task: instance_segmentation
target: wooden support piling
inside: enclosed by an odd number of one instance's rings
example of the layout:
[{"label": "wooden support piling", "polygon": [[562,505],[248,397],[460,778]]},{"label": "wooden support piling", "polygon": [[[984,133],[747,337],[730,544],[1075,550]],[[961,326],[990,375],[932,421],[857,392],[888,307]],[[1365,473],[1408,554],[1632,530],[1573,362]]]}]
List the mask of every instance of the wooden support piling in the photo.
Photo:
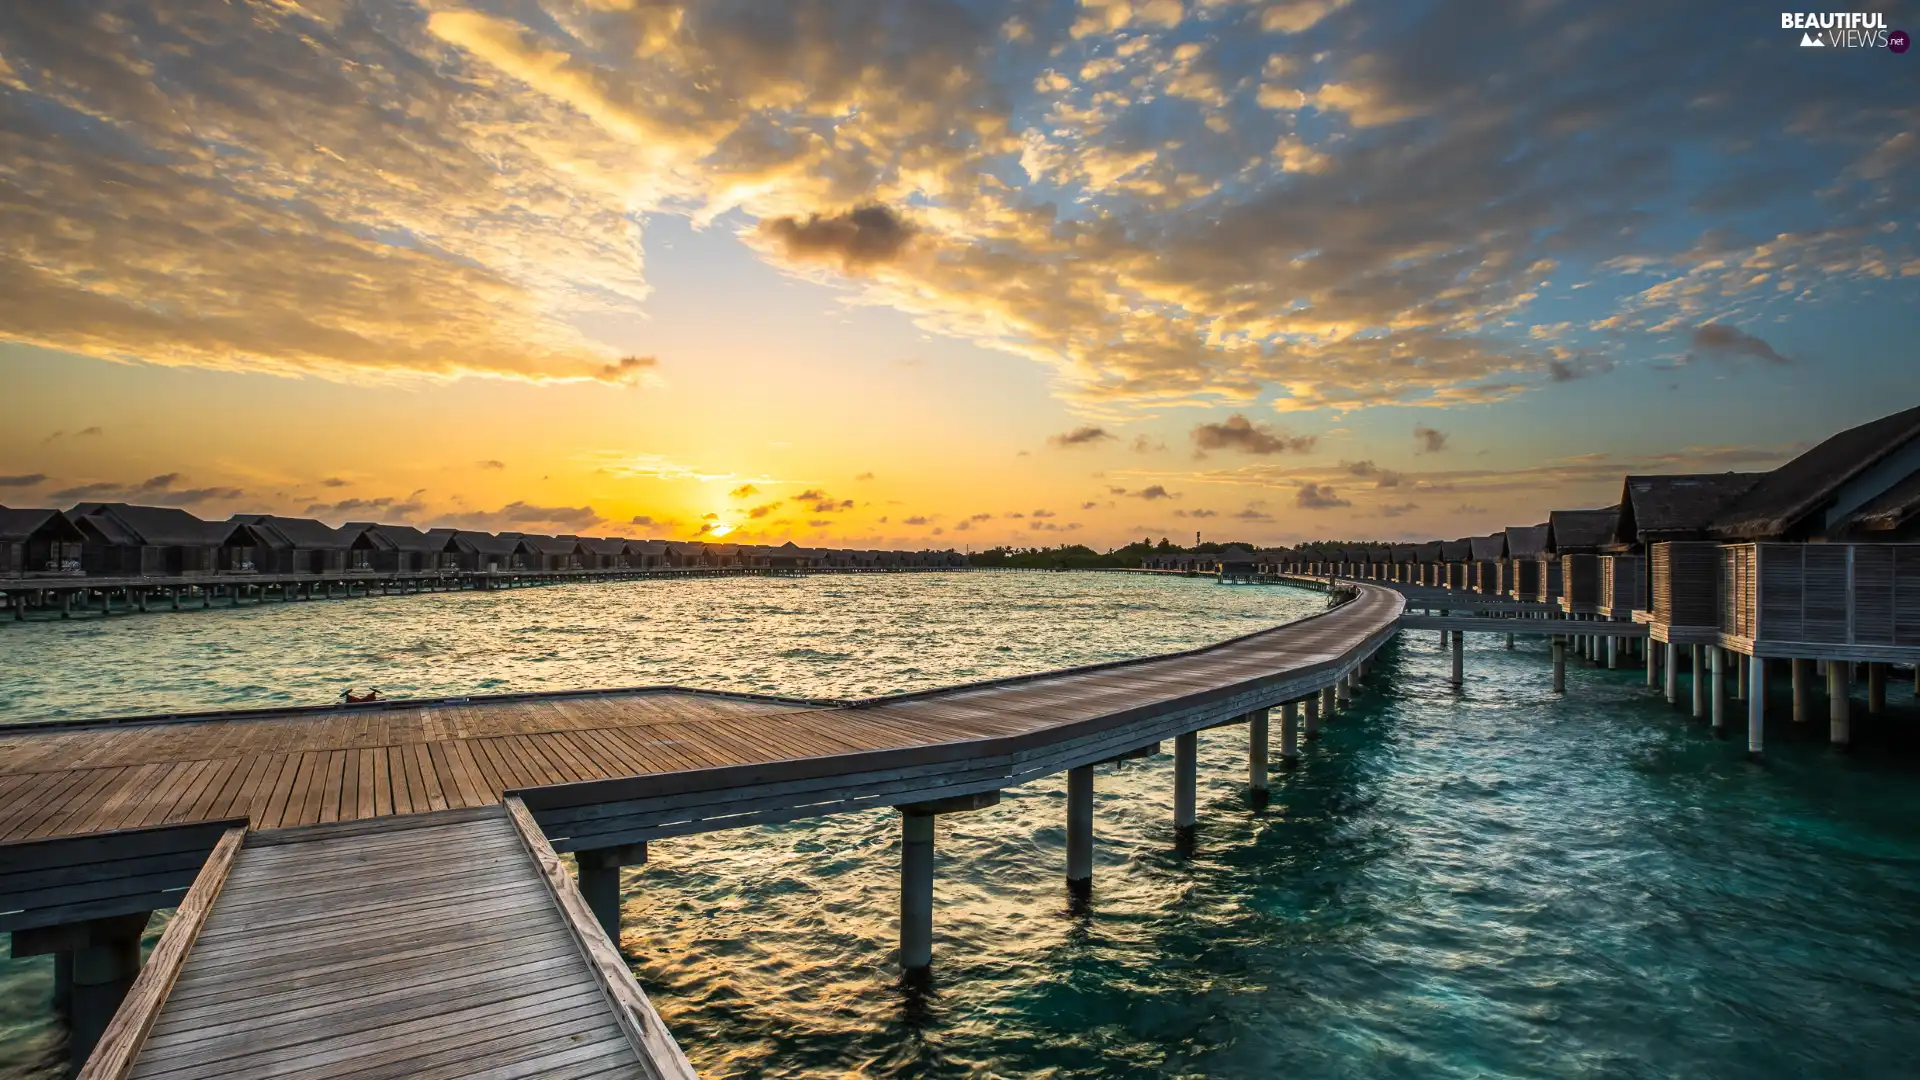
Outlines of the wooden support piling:
[{"label": "wooden support piling", "polygon": [[1174,820],[1176,844],[1183,849],[1191,849],[1197,819],[1196,808],[1197,782],[1197,732],[1185,732],[1175,737],[1174,788]]},{"label": "wooden support piling", "polygon": [[1283,763],[1290,765],[1298,760],[1298,732],[1300,703],[1296,701],[1288,701],[1281,705],[1282,724],[1281,755]]},{"label": "wooden support piling", "polygon": [[1828,677],[1830,740],[1831,744],[1844,746],[1850,744],[1850,663],[1835,661],[1828,664]]},{"label": "wooden support piling", "polygon": [[1256,805],[1265,804],[1269,795],[1269,714],[1267,709],[1258,709],[1249,715],[1248,731],[1249,737],[1248,765],[1249,773],[1249,789]]},{"label": "wooden support piling", "polygon": [[1552,691],[1557,694],[1565,694],[1566,653],[1567,649],[1565,636],[1554,635],[1551,640],[1552,666]]},{"label": "wooden support piling", "polygon": [[1094,768],[1090,764],[1068,769],[1067,846],[1067,884],[1070,906],[1082,910],[1090,903],[1094,832]]}]

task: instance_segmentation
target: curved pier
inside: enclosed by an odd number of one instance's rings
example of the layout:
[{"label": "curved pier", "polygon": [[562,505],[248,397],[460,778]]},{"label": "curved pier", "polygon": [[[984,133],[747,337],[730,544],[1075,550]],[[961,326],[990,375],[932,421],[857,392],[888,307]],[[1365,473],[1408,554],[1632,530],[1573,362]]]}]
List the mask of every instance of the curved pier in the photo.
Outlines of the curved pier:
[{"label": "curved pier", "polygon": [[[643,861],[651,839],[885,806],[902,811],[901,966],[911,977],[933,960],[933,816],[993,805],[1003,788],[1055,772],[1069,772],[1067,886],[1077,904],[1091,896],[1093,767],[1175,743],[1175,842],[1193,843],[1195,740],[1205,729],[1246,720],[1252,733],[1247,785],[1258,802],[1268,787],[1267,709],[1281,706],[1282,760],[1297,754],[1297,740],[1350,700],[1372,656],[1396,631],[1406,602],[1393,590],[1359,582],[1351,599],[1318,616],[1187,652],[859,701],[771,698],[660,688],[400,702],[36,725],[0,733],[0,929],[12,931],[15,955],[56,952],[71,973],[76,1044],[89,1046],[138,969],[138,933],[151,909],[178,906],[198,919],[177,917],[87,1068],[89,1076],[166,1075],[149,1055],[166,1048],[179,1076],[249,1076],[286,1068],[285,1054],[214,1054],[219,1037],[197,1038],[173,992],[222,1003],[247,996],[216,973],[239,979],[245,963],[207,960],[199,929],[229,950],[264,949],[273,920],[236,915],[300,902],[304,890],[336,892],[361,873],[369,896],[390,896],[397,919],[412,905],[460,920],[483,904],[467,882],[477,859],[497,886],[486,896],[522,898],[500,917],[540,917],[568,930],[571,950],[523,961],[552,973],[559,1002],[516,1002],[491,984],[467,991],[472,1025],[502,1031],[491,1057],[533,1054],[543,1025],[511,1023],[524,1010],[561,1009],[599,1049],[554,1073],[532,1065],[511,1075],[691,1075],[617,957],[619,867]],[[261,993],[293,992],[318,1027],[278,1033],[287,1046],[324,1047],[323,1062],[360,1061],[384,1040],[406,1040],[352,1005],[363,991],[378,950],[356,936],[376,932],[378,917],[331,928],[340,951],[308,950],[287,961]],[[441,964],[472,974],[471,947],[448,947],[397,988],[439,999],[466,983],[434,973]],[[208,1011],[242,1047],[285,1011],[265,1004]],[[297,871],[309,859],[282,854],[286,844],[339,863],[340,878]],[[383,885],[378,853],[418,864],[399,884]],[[436,1063],[434,1075],[475,1075],[482,1056]],[[576,854],[578,886],[559,869],[555,851]],[[224,858],[238,886],[206,882]],[[527,891],[537,879],[548,884],[544,902]]]}]

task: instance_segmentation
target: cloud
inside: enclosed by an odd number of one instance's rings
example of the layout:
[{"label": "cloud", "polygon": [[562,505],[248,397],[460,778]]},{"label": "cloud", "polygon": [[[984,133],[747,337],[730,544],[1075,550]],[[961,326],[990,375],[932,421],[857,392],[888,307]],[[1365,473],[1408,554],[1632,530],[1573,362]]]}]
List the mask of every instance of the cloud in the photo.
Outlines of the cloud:
[{"label": "cloud", "polygon": [[31,474],[0,475],[0,487],[29,487],[36,486],[46,481],[48,477],[44,474],[35,473]]},{"label": "cloud", "polygon": [[741,499],[750,497],[759,493],[760,489],[755,485],[748,483],[735,488],[728,493],[730,498]]},{"label": "cloud", "polygon": [[338,477],[329,477],[321,480],[320,483],[322,487],[335,488],[348,486],[349,481]]},{"label": "cloud", "polygon": [[1131,449],[1136,453],[1143,453],[1163,452],[1168,448],[1164,441],[1151,439],[1145,435],[1137,435],[1131,443]]},{"label": "cloud", "polygon": [[917,516],[905,518],[903,523],[908,525],[919,526],[923,526],[929,524],[929,519],[924,516]]},{"label": "cloud", "polygon": [[1009,512],[1002,515],[1004,518],[1012,520],[1022,520],[1028,516],[1021,512]]},{"label": "cloud", "polygon": [[1314,436],[1293,436],[1249,421],[1242,415],[1235,413],[1222,423],[1203,423],[1192,429],[1191,438],[1200,450],[1233,450],[1254,455],[1268,455],[1286,452],[1303,453],[1311,451],[1318,438]]},{"label": "cloud", "polygon": [[1737,361],[1751,359],[1784,366],[1793,362],[1790,358],[1780,353],[1769,343],[1732,325],[1718,322],[1701,325],[1692,331],[1690,338],[1693,347],[1711,358]]},{"label": "cloud", "polygon": [[[226,6],[154,0],[98,17],[9,19],[0,29],[7,111],[0,133],[11,242],[0,253],[0,337],[120,361],[353,379],[487,377],[622,383],[653,369],[585,328],[625,325],[649,303],[645,231],[663,214],[731,226],[762,259],[840,284],[849,303],[893,307],[927,333],[962,338],[1047,366],[1059,396],[1112,426],[1171,405],[1303,411],[1499,403],[1589,367],[1547,350],[1526,328],[1557,325],[1567,277],[1591,285],[1591,323],[1635,329],[1764,316],[1863,282],[1894,292],[1920,258],[1906,208],[1920,203],[1912,102],[1871,79],[1839,79],[1817,66],[1738,63],[1780,45],[1779,30],[1694,5],[1592,5],[1548,19],[1518,0],[1481,19],[1446,11],[1396,19],[1342,0],[1085,2],[1051,15],[1010,4],[642,4],[600,0],[500,6],[500,16],[445,4],[392,6],[375,25],[323,3]],[[1631,360],[1637,344],[1576,326],[1551,341]]]},{"label": "cloud", "polygon": [[1274,520],[1274,516],[1255,505],[1249,505],[1248,507],[1232,515],[1235,519],[1252,522],[1268,522]]},{"label": "cloud", "polygon": [[879,205],[866,205],[843,213],[825,216],[811,214],[803,221],[789,215],[762,221],[759,228],[787,258],[799,261],[824,261],[837,263],[847,273],[859,273],[873,266],[897,260],[913,238],[915,231],[911,224],[890,208]]},{"label": "cloud", "polygon": [[1209,509],[1196,509],[1191,511],[1183,510],[1175,510],[1173,515],[1177,518],[1211,518],[1219,516],[1217,512]]},{"label": "cloud", "polygon": [[809,520],[807,523],[808,526],[814,528],[825,528],[835,523],[833,521],[824,519],[820,520]]},{"label": "cloud", "polygon": [[855,482],[866,481],[870,481],[875,479],[875,474],[869,471],[858,474],[854,477]]},{"label": "cloud", "polygon": [[1087,501],[1080,504],[1080,510],[1090,510],[1096,508],[1099,504],[1093,501]]},{"label": "cloud", "polygon": [[76,432],[76,437],[95,437],[104,435],[103,428],[99,426],[89,426]]},{"label": "cloud", "polygon": [[1400,486],[1405,478],[1401,473],[1380,467],[1370,460],[1363,460],[1352,462],[1341,462],[1339,467],[1352,477],[1374,480],[1376,488],[1392,488]]},{"label": "cloud", "polygon": [[1448,447],[1449,434],[1425,425],[1416,425],[1412,432],[1417,444],[1416,452],[1425,454],[1444,452]]},{"label": "cloud", "polygon": [[246,493],[240,488],[221,486],[184,489],[174,486],[184,478],[175,472],[157,475],[136,483],[97,482],[75,486],[50,493],[47,498],[56,502],[91,501],[149,503],[168,506],[184,506],[213,501],[229,501],[245,497]]},{"label": "cloud", "polygon": [[983,512],[971,515],[968,520],[975,522],[983,522],[993,519],[993,514]]},{"label": "cloud", "polygon": [[652,526],[656,525],[655,519],[649,515],[635,515],[629,519],[628,523],[633,525],[646,526]]},{"label": "cloud", "polygon": [[1031,512],[1031,516],[1035,518],[1052,518],[1057,516],[1055,512],[1044,509],[1038,509]]},{"label": "cloud", "polygon": [[778,500],[771,503],[755,506],[748,511],[748,518],[753,519],[760,519],[766,517],[783,505],[783,501]]},{"label": "cloud", "polygon": [[1104,441],[1112,440],[1117,438],[1102,428],[1093,426],[1082,426],[1065,433],[1048,436],[1047,443],[1056,448],[1068,448],[1092,445]]},{"label": "cloud", "polygon": [[1398,517],[1418,509],[1419,504],[1411,502],[1388,504],[1378,507],[1376,512],[1382,517],[1390,518]]},{"label": "cloud", "polygon": [[1484,514],[1488,512],[1487,508],[1469,504],[1461,504],[1452,511],[1456,514],[1464,514],[1473,515]]},{"label": "cloud", "polygon": [[1147,487],[1138,492],[1134,493],[1136,497],[1149,501],[1178,498],[1177,494],[1169,493],[1164,486],[1156,484]]},{"label": "cloud", "polygon": [[657,358],[650,356],[637,356],[629,355],[602,366],[597,377],[600,381],[626,385],[639,385],[645,382],[648,375],[659,366]]},{"label": "cloud", "polygon": [[1300,485],[1296,493],[1295,504],[1298,508],[1315,510],[1347,507],[1352,505],[1350,501],[1340,497],[1334,487],[1311,482],[1307,482]]},{"label": "cloud", "polygon": [[504,528],[542,528],[560,532],[581,532],[605,521],[591,506],[544,506],[516,500],[495,510],[452,515],[442,518],[439,523],[451,527],[498,531]]},{"label": "cloud", "polygon": [[478,463],[478,467],[484,470],[503,470],[507,467],[504,462],[493,459],[488,459]]}]

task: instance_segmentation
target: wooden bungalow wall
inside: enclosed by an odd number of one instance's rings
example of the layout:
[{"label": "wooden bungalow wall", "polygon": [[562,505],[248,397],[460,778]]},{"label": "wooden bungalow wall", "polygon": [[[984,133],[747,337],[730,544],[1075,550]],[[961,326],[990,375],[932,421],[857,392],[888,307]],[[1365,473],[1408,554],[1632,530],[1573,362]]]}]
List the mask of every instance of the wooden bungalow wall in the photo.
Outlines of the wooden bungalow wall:
[{"label": "wooden bungalow wall", "polygon": [[1653,545],[1651,576],[1653,609],[1655,621],[1669,625],[1692,626],[1715,626],[1719,617],[1719,587],[1722,575],[1720,545],[1709,541],[1672,541]]},{"label": "wooden bungalow wall", "polygon": [[1762,642],[1799,642],[1836,645],[1920,646],[1920,544],[1797,544],[1763,543],[1727,546],[1720,550],[1718,623],[1721,632]]}]

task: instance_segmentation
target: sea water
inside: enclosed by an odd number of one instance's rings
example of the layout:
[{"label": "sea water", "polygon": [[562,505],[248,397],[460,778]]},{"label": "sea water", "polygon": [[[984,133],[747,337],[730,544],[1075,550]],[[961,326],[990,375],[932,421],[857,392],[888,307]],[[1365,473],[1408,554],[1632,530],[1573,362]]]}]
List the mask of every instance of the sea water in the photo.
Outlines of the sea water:
[{"label": "sea water", "polygon": [[[1246,732],[1232,727],[1201,734],[1199,842],[1189,858],[1173,850],[1170,754],[1098,769],[1093,909],[1070,914],[1064,888],[1064,776],[1009,789],[998,807],[939,819],[934,984],[924,992],[899,986],[894,966],[899,817],[877,811],[657,842],[625,879],[622,951],[703,1077],[1870,1077],[1915,1075],[1920,1017],[1920,770],[1904,725],[1920,722],[1905,691],[1847,754],[1789,723],[1777,701],[1764,765],[1665,704],[1637,672],[1570,667],[1567,695],[1552,695],[1544,645],[1469,634],[1465,688],[1451,688],[1435,633],[1408,633],[1388,649],[1353,710],[1335,718],[1292,770],[1275,769],[1271,804],[1256,810],[1245,797]],[[1318,593],[1119,574],[975,573],[617,584],[292,605],[5,628],[0,634],[0,714],[10,719],[329,700],[346,682],[409,695],[667,683],[833,696],[875,694],[1187,647],[1319,611]],[[50,966],[44,959],[0,962],[0,1074],[54,1077],[64,1035],[49,1016]]]}]

